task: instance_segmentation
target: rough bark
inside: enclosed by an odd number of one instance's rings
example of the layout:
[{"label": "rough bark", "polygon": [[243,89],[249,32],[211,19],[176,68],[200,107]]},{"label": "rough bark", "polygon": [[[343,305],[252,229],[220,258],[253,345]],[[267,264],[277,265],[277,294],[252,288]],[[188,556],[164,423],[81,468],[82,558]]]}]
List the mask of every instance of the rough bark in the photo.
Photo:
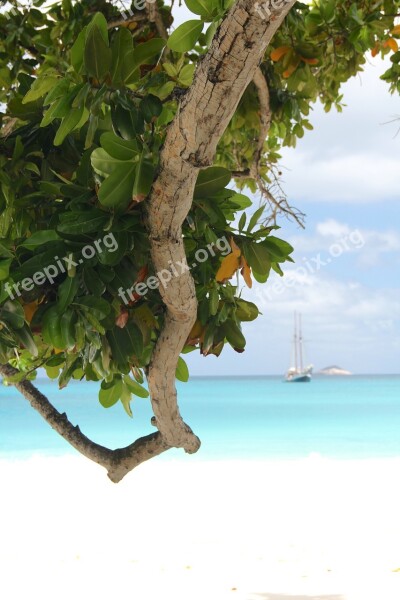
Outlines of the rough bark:
[{"label": "rough bark", "polygon": [[169,445],[184,448],[186,452],[195,452],[200,444],[198,439],[183,421],[178,408],[175,384],[175,373],[178,357],[196,319],[197,307],[194,283],[191,274],[187,271],[179,277],[174,277],[171,266],[186,261],[181,226],[191,206],[194,188],[199,170],[212,165],[218,143],[235,111],[243,93],[254,76],[269,43],[295,1],[279,2],[280,8],[271,8],[270,17],[261,19],[253,0],[239,0],[232,8],[218,30],[209,50],[197,68],[192,86],[181,102],[177,115],[169,128],[160,158],[160,169],[148,203],[148,220],[153,264],[156,272],[167,270],[171,273],[171,280],[161,291],[166,310],[164,326],[157,343],[148,373],[149,388],[157,427]]}]

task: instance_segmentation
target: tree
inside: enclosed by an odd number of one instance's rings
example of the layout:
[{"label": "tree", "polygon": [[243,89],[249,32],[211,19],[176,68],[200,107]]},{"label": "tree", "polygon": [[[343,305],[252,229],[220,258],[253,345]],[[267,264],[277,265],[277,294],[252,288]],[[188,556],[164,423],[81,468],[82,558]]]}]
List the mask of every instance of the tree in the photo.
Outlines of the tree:
[{"label": "tree", "polygon": [[[398,0],[353,2],[321,0],[306,4],[292,0],[236,0],[184,0],[194,17],[172,31],[171,7],[161,1],[135,0],[128,15],[106,0],[63,1],[40,10],[43,0],[35,0],[28,9],[13,3],[13,10],[0,16],[0,100],[1,104],[0,172],[0,373],[20,391],[55,430],[84,455],[105,467],[115,483],[140,463],[175,446],[196,453],[201,443],[179,414],[174,379],[188,380],[187,368],[181,354],[197,349],[204,355],[219,355],[227,342],[240,353],[246,347],[241,323],[258,318],[258,308],[241,297],[240,285],[267,281],[271,269],[282,275],[282,264],[291,260],[292,246],[275,235],[277,216],[282,213],[302,224],[302,213],[291,208],[279,185],[279,151],[282,146],[293,146],[312,126],[308,118],[313,103],[319,100],[328,112],[333,105],[341,111],[341,84],[362,70],[367,53],[389,55],[393,66],[383,76],[393,92],[400,90]],[[101,382],[99,400],[106,409],[119,401],[130,416],[132,397],[149,395],[142,385],[146,376],[157,430],[123,449],[109,450],[88,439],[31,384],[37,369],[41,367],[64,388],[72,378]],[[249,219],[244,211],[253,205],[245,190],[260,194],[261,204]]]}]

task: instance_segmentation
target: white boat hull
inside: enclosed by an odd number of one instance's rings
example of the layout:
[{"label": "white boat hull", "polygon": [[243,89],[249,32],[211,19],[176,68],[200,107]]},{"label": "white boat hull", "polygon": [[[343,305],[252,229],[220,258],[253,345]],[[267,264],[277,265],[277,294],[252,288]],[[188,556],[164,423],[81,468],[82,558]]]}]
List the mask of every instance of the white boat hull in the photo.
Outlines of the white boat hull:
[{"label": "white boat hull", "polygon": [[296,374],[298,375],[288,376],[286,377],[286,381],[289,382],[310,382],[311,380],[311,374]]}]

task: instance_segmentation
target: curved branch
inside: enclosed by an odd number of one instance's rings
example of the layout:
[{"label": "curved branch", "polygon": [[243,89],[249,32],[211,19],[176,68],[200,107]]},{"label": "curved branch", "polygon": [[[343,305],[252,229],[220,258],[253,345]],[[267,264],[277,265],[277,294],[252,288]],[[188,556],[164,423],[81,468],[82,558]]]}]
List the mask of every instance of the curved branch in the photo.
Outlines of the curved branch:
[{"label": "curved branch", "polygon": [[251,170],[251,175],[255,178],[257,178],[259,171],[259,165],[263,152],[264,144],[269,132],[272,116],[270,105],[270,96],[267,82],[260,68],[258,68],[254,76],[253,81],[257,89],[260,108],[260,128],[259,137],[256,149],[253,156],[253,164]]},{"label": "curved branch", "polygon": [[253,80],[257,90],[259,102],[260,129],[257,146],[254,152],[252,165],[247,169],[233,172],[232,176],[237,179],[253,179],[256,183],[262,197],[269,203],[271,210],[270,220],[275,222],[277,213],[282,213],[289,218],[292,218],[300,227],[304,228],[304,214],[295,208],[290,206],[276,179],[274,188],[277,189],[277,193],[272,192],[270,186],[267,186],[260,173],[261,161],[263,155],[264,143],[268,136],[272,118],[272,113],[270,105],[270,96],[268,84],[261,68],[257,68]]},{"label": "curved branch", "polygon": [[180,277],[174,277],[172,266],[186,262],[181,226],[191,206],[195,184],[200,169],[212,165],[219,140],[227,127],[247,86],[254,76],[263,57],[267,46],[296,0],[281,1],[279,8],[271,7],[269,18],[261,19],[253,0],[239,0],[232,8],[220,26],[208,52],[198,64],[192,86],[182,100],[174,120],[168,130],[164,146],[161,152],[159,174],[154,184],[148,204],[148,225],[153,265],[156,272],[167,271],[171,274],[170,283],[160,289],[166,308],[165,322],[154,351],[148,373],[149,388],[157,427],[169,445],[183,448],[188,452],[196,452],[201,442],[183,421],[178,408],[175,384],[175,371],[179,355],[197,317],[197,303],[194,283],[189,271],[185,271]]},{"label": "curved branch", "polygon": [[[72,424],[65,413],[60,413],[40,391],[30,382],[23,380],[13,384],[50,426],[72,446],[83,455],[106,469],[110,480],[117,483],[130,471],[143,462],[169,449],[159,432],[154,433],[140,438],[130,445],[124,448],[113,450],[107,448],[92,441],[81,432],[78,426]],[[7,378],[19,374],[18,370],[9,365],[0,365],[0,374]]]}]

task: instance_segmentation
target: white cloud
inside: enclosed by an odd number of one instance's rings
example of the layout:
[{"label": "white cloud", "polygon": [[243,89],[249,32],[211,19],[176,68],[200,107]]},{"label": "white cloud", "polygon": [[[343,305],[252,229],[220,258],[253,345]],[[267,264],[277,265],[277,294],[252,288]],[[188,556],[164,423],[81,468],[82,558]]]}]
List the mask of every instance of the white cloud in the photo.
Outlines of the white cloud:
[{"label": "white cloud", "polygon": [[[296,310],[305,314],[326,318],[329,323],[331,314],[340,314],[344,325],[346,320],[355,318],[360,319],[373,318],[384,320],[389,317],[400,318],[400,298],[398,290],[380,290],[368,288],[355,281],[351,282],[342,282],[328,277],[321,273],[304,275],[297,275],[296,270],[292,271],[287,271],[282,279],[271,275],[269,284],[264,286],[257,284],[254,291],[257,303],[262,311],[287,316]],[[274,285],[277,281],[281,285]]]},{"label": "white cloud", "polygon": [[350,227],[346,224],[341,223],[334,219],[330,218],[316,225],[316,229],[317,233],[324,237],[326,236],[331,237],[341,237],[350,233]]},{"label": "white cloud", "polygon": [[[398,176],[400,160],[374,152],[369,153],[347,154],[341,152],[336,156],[327,156],[315,157],[310,153],[302,151],[285,158],[284,167],[283,186],[291,202],[295,204],[300,201],[372,203],[388,200],[399,200]],[[290,171],[290,175],[285,169]]]},{"label": "white cloud", "polygon": [[392,254],[392,258],[395,262],[400,260],[400,233],[391,229],[384,231],[352,228],[349,224],[340,222],[332,218],[316,223],[315,233],[307,236],[303,234],[291,237],[289,241],[294,246],[297,256],[304,254],[310,254],[325,253],[324,260],[330,255],[333,261],[332,251],[342,257],[345,253],[357,253],[357,265],[364,267],[371,267],[379,265],[385,255]]}]

